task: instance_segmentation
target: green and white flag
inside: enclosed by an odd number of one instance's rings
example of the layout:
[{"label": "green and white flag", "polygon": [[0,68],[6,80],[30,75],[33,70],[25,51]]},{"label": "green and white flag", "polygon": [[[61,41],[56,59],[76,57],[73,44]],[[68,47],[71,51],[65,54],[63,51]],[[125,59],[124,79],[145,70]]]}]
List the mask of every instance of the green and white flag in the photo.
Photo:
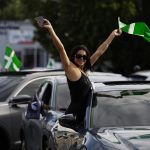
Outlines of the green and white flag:
[{"label": "green and white flag", "polygon": [[118,18],[118,20],[119,28],[123,30],[122,31],[126,32],[126,33],[135,35],[140,36],[147,40],[149,43],[150,41],[150,30],[147,25],[143,22],[137,22],[129,24],[128,25],[120,21],[120,18]]},{"label": "green and white flag", "polygon": [[22,65],[21,61],[18,59],[16,55],[14,50],[12,48],[8,47],[6,47],[4,59],[4,65],[3,65],[6,70],[11,71],[19,71]]},{"label": "green and white flag", "polygon": [[52,69],[54,69],[55,65],[55,63],[54,59],[50,58],[49,58],[47,66],[47,68]]}]

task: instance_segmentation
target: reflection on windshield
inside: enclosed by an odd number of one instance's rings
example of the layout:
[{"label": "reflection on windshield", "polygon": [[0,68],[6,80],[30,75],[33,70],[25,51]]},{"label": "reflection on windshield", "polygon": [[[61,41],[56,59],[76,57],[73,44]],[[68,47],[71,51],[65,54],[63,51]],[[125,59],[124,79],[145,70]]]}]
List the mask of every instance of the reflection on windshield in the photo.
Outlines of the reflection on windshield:
[{"label": "reflection on windshield", "polygon": [[9,96],[12,92],[15,86],[19,84],[18,83],[22,80],[22,78],[17,76],[18,77],[5,76],[4,77],[0,77],[0,102],[4,102]]},{"label": "reflection on windshield", "polygon": [[149,118],[150,110],[150,89],[145,89],[147,90],[134,90],[122,91],[118,91],[102,92],[97,94],[96,99],[97,100],[96,105],[92,108],[91,119],[91,126],[95,128],[103,127],[122,126],[149,126],[150,124],[150,116]]}]

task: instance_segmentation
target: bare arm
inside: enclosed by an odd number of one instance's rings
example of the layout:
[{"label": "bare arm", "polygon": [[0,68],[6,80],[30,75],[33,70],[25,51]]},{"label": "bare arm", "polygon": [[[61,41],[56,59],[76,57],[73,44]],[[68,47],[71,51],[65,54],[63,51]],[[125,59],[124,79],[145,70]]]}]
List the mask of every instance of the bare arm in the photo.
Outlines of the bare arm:
[{"label": "bare arm", "polygon": [[112,41],[115,37],[121,35],[122,31],[119,29],[115,29],[117,30],[114,30],[104,42],[97,48],[96,52],[92,55],[90,59],[91,63],[92,66],[100,57],[107,49]]},{"label": "bare arm", "polygon": [[46,19],[44,19],[44,22],[42,27],[46,28],[48,31],[51,37],[54,44],[58,50],[60,55],[61,60],[65,70],[68,70],[68,66],[70,65],[70,61],[67,54],[65,49],[62,43],[56,34],[50,22]]}]

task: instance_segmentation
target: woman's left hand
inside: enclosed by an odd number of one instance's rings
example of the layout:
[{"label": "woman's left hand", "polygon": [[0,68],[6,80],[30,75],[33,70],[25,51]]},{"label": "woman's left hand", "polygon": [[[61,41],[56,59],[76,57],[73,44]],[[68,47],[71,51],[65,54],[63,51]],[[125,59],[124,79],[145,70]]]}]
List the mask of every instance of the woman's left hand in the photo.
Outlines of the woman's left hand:
[{"label": "woman's left hand", "polygon": [[120,29],[115,29],[113,32],[114,35],[116,36],[120,36],[122,34],[122,30]]}]

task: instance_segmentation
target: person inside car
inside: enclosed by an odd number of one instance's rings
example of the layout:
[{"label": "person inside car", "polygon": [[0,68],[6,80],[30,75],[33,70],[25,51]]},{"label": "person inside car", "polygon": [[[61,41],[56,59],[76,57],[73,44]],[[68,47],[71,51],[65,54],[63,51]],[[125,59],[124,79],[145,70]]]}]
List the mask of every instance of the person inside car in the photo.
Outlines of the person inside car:
[{"label": "person inside car", "polygon": [[66,114],[73,114],[73,115],[76,119],[76,123],[78,124],[82,124],[84,119],[86,106],[88,98],[92,95],[92,85],[87,75],[87,71],[91,69],[91,68],[94,64],[107,49],[114,38],[121,35],[122,32],[121,29],[116,29],[112,31],[112,32],[104,42],[100,45],[92,56],[90,56],[90,53],[87,47],[83,45],[76,46],[73,50],[71,54],[71,55],[70,59],[67,54],[64,46],[56,34],[49,20],[45,19],[42,23],[37,21],[38,25],[43,28],[47,29],[51,37],[54,44],[58,50],[60,55],[61,61],[63,65],[67,79],[71,97],[71,102],[68,108],[65,113]]}]

